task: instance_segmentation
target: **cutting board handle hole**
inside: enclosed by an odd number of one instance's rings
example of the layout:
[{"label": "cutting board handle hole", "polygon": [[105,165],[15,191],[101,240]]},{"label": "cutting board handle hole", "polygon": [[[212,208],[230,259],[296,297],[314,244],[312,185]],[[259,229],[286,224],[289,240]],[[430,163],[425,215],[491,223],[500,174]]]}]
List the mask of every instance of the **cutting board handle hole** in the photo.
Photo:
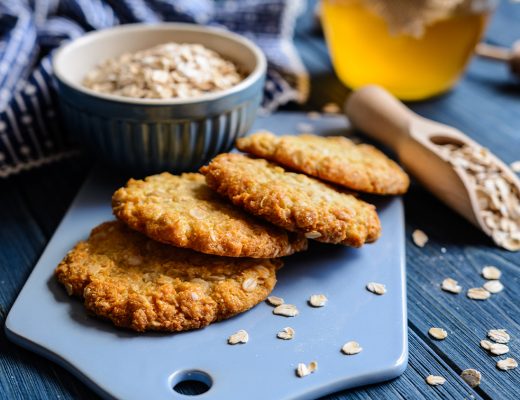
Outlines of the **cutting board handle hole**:
[{"label": "cutting board handle hole", "polygon": [[172,374],[169,379],[170,386],[175,393],[187,396],[195,396],[208,392],[212,386],[213,381],[210,375],[204,371],[196,370],[187,370],[183,371],[178,371]]}]

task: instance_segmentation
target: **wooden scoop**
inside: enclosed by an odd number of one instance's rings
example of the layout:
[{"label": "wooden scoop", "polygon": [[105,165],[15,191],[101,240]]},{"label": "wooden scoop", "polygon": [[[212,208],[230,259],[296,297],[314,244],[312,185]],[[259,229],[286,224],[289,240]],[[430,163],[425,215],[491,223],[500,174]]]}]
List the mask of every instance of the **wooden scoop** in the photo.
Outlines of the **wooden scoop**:
[{"label": "wooden scoop", "polygon": [[484,43],[483,42],[478,44],[475,49],[475,53],[479,56],[498,61],[507,62],[509,65],[511,72],[520,78],[520,41],[516,41],[510,49],[498,46],[496,46]]},{"label": "wooden scoop", "polygon": [[[442,151],[442,145],[451,144],[458,146],[466,144],[482,147],[457,129],[422,117],[413,112],[384,89],[377,86],[366,86],[352,93],[346,104],[346,113],[352,124],[374,139],[383,143],[397,154],[401,162],[412,175],[432,193],[457,212],[491,237],[492,232],[484,222],[479,206],[475,184],[471,182],[463,169],[448,162],[447,153]],[[520,193],[520,180],[502,161],[493,155],[489,156],[517,188],[517,193]]]}]

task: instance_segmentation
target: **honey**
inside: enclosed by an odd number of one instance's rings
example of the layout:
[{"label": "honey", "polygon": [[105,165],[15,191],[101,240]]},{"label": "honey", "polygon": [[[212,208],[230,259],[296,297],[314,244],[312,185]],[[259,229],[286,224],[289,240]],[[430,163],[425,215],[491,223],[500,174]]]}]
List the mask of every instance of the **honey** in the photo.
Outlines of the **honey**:
[{"label": "honey", "polygon": [[343,83],[353,89],[369,84],[379,84],[403,100],[419,100],[444,92],[453,86],[461,75],[471,55],[485,28],[490,11],[458,13],[435,21],[425,26],[419,34],[415,35],[404,32],[395,32],[385,19],[368,8],[363,0],[323,0],[322,5],[323,24],[330,53],[336,73]]}]

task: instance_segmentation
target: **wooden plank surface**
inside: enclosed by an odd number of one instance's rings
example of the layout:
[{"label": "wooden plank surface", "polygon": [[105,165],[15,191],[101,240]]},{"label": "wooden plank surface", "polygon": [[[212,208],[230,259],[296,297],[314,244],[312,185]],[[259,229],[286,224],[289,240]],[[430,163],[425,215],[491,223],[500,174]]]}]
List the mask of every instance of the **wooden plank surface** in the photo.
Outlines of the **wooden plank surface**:
[{"label": "wooden plank surface", "polygon": [[[479,398],[516,399],[520,385],[520,370],[504,372],[495,368],[497,357],[490,356],[477,345],[489,328],[507,328],[513,337],[510,355],[520,360],[520,310],[520,255],[498,249],[481,233],[414,183],[405,198],[407,227],[408,304],[409,316],[410,360],[409,367],[403,376],[389,383],[362,388],[326,397],[330,399],[459,398]],[[34,264],[68,206],[88,170],[90,162],[76,158],[0,182],[0,320],[4,322],[6,314]],[[489,148],[507,162],[520,158],[520,85],[512,79],[505,66],[493,62],[475,59],[464,78],[454,91],[440,97],[411,105],[419,114],[456,126]],[[95,398],[92,392],[61,368],[8,342],[2,332],[0,336],[0,398],[18,399],[33,398]],[[331,66],[322,37],[308,33],[312,17],[307,13],[305,23],[299,24],[297,42],[301,55],[313,78],[311,97],[304,109],[319,109],[325,102],[334,101],[341,105],[349,92],[331,72]],[[438,286],[444,277],[454,277],[466,288],[482,285],[483,280],[479,275],[480,268],[487,263],[500,267],[504,274],[505,291],[484,302],[468,300],[464,294],[453,295],[440,291]],[[486,38],[489,42],[508,46],[520,36],[520,6],[503,0],[493,20]],[[461,370],[472,367],[483,372],[482,385],[474,391],[458,378]],[[423,229],[431,238],[425,249],[415,248],[410,239],[411,232],[417,228]],[[448,338],[440,343],[428,337],[427,331],[431,326],[441,326],[450,332]],[[430,373],[442,375],[449,380],[443,387],[432,388],[425,384],[424,377]],[[300,109],[296,104],[287,108]]]}]

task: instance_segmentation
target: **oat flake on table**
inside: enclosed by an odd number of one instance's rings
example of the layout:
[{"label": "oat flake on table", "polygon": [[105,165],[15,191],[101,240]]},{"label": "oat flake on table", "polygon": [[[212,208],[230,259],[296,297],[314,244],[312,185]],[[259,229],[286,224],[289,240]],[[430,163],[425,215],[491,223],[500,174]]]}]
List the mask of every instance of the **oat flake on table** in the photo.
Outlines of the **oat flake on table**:
[{"label": "oat flake on table", "polygon": [[378,295],[382,295],[386,293],[386,286],[383,284],[374,282],[370,282],[366,285],[366,289],[371,292]]},{"label": "oat flake on table", "polygon": [[446,379],[445,378],[441,376],[429,375],[426,379],[426,381],[429,385],[434,386],[443,385],[446,381]]},{"label": "oat flake on table", "polygon": [[133,53],[126,53],[120,56],[106,60],[97,66],[86,75],[83,81],[84,86],[97,92],[135,98],[163,99],[174,98],[192,98],[208,93],[224,90],[236,85],[243,79],[234,63],[225,59],[214,51],[199,44],[176,43],[172,42],[159,45]]},{"label": "oat flake on table", "polygon": [[497,361],[496,365],[498,369],[503,370],[505,371],[514,369],[518,367],[518,363],[515,359],[511,358],[507,358],[502,360]]},{"label": "oat flake on table", "polygon": [[248,333],[244,330],[240,330],[228,337],[228,344],[232,345],[239,344],[244,344],[248,342],[249,338],[249,337]]},{"label": "oat flake on table", "polygon": [[413,231],[412,236],[413,241],[415,245],[421,248],[425,246],[429,239],[427,235],[421,230],[417,229]]},{"label": "oat flake on table", "polygon": [[441,284],[442,291],[443,290],[452,293],[457,294],[461,292],[462,291],[462,287],[460,285],[459,286],[457,281],[451,278],[445,278]]},{"label": "oat flake on table", "polygon": [[438,340],[444,340],[448,335],[447,331],[441,328],[435,327],[431,327],[428,332],[430,336]]},{"label": "oat flake on table", "polygon": [[277,333],[277,337],[284,340],[292,340],[295,334],[295,330],[293,328],[289,327],[286,327]]},{"label": "oat flake on table", "polygon": [[281,304],[273,309],[273,314],[279,315],[287,317],[293,317],[298,316],[299,312],[296,306],[291,304]]},{"label": "oat flake on table", "polygon": [[284,299],[280,297],[274,296],[269,296],[267,299],[267,300],[270,305],[277,306],[284,304]]},{"label": "oat flake on table", "polygon": [[503,344],[508,343],[510,340],[510,336],[505,329],[492,329],[488,331],[487,336],[492,340],[498,343],[502,343]]},{"label": "oat flake on table", "polygon": [[488,280],[499,280],[502,274],[500,270],[497,267],[493,266],[484,266],[482,269],[481,273],[484,278]]},{"label": "oat flake on table", "polygon": [[309,304],[313,307],[321,307],[325,306],[328,301],[327,297],[325,295],[321,294],[313,294],[315,295],[311,295],[309,299]]},{"label": "oat flake on table", "polygon": [[342,352],[347,355],[354,355],[360,353],[363,349],[359,344],[358,342],[353,341],[349,341],[342,346]]},{"label": "oat flake on table", "polygon": [[488,350],[491,354],[496,355],[501,355],[505,354],[509,352],[509,348],[506,344],[496,343],[492,343],[489,348]]},{"label": "oat flake on table", "polygon": [[483,288],[489,292],[493,294],[495,294],[501,292],[504,288],[503,284],[498,280],[490,280],[485,283],[484,282]]},{"label": "oat flake on table", "polygon": [[486,300],[491,296],[490,292],[489,292],[483,288],[469,288],[467,292],[467,297],[474,300]]},{"label": "oat flake on table", "polygon": [[478,370],[472,369],[467,369],[463,370],[460,376],[470,387],[474,388],[478,386],[481,382],[481,374]]}]

